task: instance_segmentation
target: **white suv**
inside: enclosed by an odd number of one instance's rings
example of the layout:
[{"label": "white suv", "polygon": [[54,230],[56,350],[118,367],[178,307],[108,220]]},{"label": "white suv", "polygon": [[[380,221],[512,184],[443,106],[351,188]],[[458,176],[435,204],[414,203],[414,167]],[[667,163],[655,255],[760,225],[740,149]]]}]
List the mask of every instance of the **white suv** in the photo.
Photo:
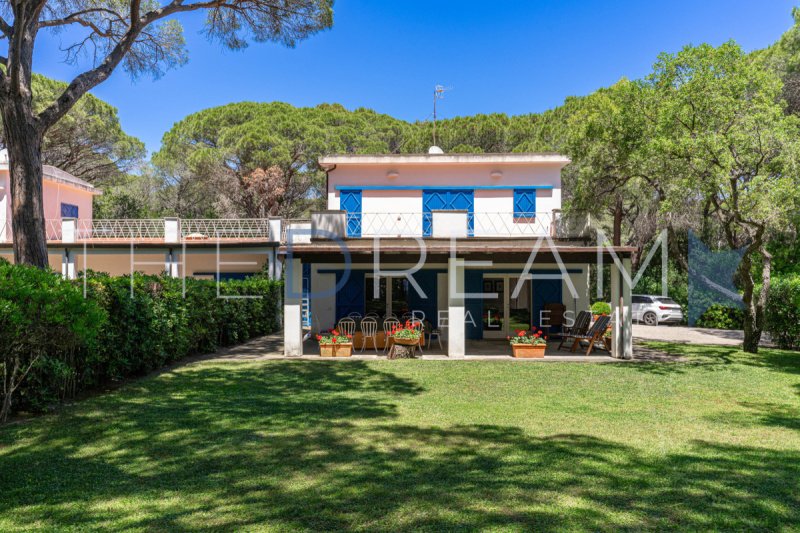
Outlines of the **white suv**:
[{"label": "white suv", "polygon": [[632,295],[632,319],[637,322],[642,322],[647,325],[654,326],[661,324],[674,323],[680,323],[683,319],[683,314],[680,305],[670,298],[666,297],[650,295]]}]

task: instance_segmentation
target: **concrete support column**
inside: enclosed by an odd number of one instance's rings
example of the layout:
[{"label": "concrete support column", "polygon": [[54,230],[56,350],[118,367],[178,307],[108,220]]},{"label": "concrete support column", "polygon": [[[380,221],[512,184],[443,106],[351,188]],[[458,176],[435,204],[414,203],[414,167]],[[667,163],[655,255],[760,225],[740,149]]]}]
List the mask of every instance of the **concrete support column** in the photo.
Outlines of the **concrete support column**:
[{"label": "concrete support column", "polygon": [[167,276],[174,278],[180,277],[178,254],[176,254],[171,248],[165,255],[165,269]]},{"label": "concrete support column", "polygon": [[62,278],[71,280],[76,279],[75,258],[69,249],[65,249],[62,253]]},{"label": "concrete support column", "polygon": [[[614,326],[612,332],[612,356],[621,359],[629,359],[633,357],[632,338],[632,289],[629,283],[625,281],[622,271],[617,266],[615,262],[610,265],[611,277],[611,293],[612,319]],[[626,257],[622,259],[623,268],[628,275],[628,279],[631,279],[631,259]]]},{"label": "concrete support column", "polygon": [[284,310],[283,314],[284,330],[284,352],[286,356],[303,356],[302,301],[302,263],[300,259],[293,258],[287,263],[286,278],[284,284]]},{"label": "concrete support column", "polygon": [[621,315],[620,310],[621,286],[620,271],[616,264],[612,262],[610,266],[611,319],[612,321],[612,332],[611,355],[614,357],[620,357],[620,353],[621,337],[620,333],[621,329]]},{"label": "concrete support column", "polygon": [[463,296],[465,288],[464,277],[464,260],[456,258],[448,258],[448,320],[447,324],[448,332],[448,356],[453,357],[463,357],[465,354],[465,300]]},{"label": "concrete support column", "polygon": [[[623,278],[621,282],[622,286],[622,295],[623,303],[620,312],[622,323],[620,343],[620,357],[624,359],[630,359],[633,357],[632,338],[632,286]],[[622,260],[625,271],[628,275],[628,279],[632,279],[631,266],[631,259],[627,257]]]}]

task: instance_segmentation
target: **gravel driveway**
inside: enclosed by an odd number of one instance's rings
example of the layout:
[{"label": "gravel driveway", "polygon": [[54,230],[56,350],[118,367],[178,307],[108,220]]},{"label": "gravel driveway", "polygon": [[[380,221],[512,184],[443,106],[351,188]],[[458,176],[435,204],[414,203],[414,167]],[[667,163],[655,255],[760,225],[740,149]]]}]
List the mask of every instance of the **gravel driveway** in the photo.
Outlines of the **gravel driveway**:
[{"label": "gravel driveway", "polygon": [[[676,342],[695,344],[718,345],[741,345],[743,338],[743,332],[736,330],[724,330],[704,328],[692,328],[684,326],[648,326],[640,324],[633,324],[633,335],[635,340],[644,341],[653,341]],[[767,345],[769,340],[766,334],[762,336],[762,345]]]}]

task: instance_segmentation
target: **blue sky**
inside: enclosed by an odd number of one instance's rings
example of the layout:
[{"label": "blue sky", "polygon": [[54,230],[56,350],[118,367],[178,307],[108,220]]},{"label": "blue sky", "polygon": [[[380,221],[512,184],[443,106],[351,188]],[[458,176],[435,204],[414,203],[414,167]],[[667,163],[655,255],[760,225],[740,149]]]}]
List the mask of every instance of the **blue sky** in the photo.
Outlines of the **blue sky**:
[{"label": "blue sky", "polygon": [[[497,112],[516,114],[542,111],[560,104],[566,96],[586,94],[624,77],[635,78],[647,75],[659,51],[677,52],[684,44],[720,43],[733,38],[749,51],[772,44],[791,24],[792,0],[684,0],[664,2],[623,0],[435,1],[407,0],[399,1],[339,0],[335,6],[334,27],[290,49],[274,44],[253,44],[245,51],[231,52],[208,42],[200,34],[202,16],[182,17],[191,61],[157,80],[146,78],[133,81],[121,70],[92,92],[118,108],[124,130],[142,139],[150,150],[157,150],[163,133],[186,115],[206,108],[237,101],[284,101],[300,107],[336,101],[350,108],[365,106],[409,121],[426,119],[431,113],[431,90],[438,83],[453,87],[440,107],[441,117]],[[50,77],[69,81],[80,69],[64,63],[58,47],[67,43],[64,36],[46,36],[37,43],[35,70]]]}]

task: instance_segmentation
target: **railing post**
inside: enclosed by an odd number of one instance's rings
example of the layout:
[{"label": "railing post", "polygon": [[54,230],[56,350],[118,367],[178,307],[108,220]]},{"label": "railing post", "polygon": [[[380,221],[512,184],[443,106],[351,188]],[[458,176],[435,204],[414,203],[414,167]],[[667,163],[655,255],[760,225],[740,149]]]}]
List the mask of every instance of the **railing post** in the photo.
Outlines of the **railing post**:
[{"label": "railing post", "polygon": [[280,242],[282,238],[282,221],[281,217],[269,217],[268,221],[269,233],[269,240],[276,242]]},{"label": "railing post", "polygon": [[77,218],[61,218],[61,241],[64,243],[76,243],[77,225]]},{"label": "railing post", "polygon": [[71,251],[69,249],[65,249],[62,253],[62,277],[68,280],[72,280],[76,279],[75,258]]},{"label": "railing post", "polygon": [[180,218],[173,217],[169,217],[164,219],[164,241],[167,243],[176,243],[180,242],[181,233],[180,228]]}]

